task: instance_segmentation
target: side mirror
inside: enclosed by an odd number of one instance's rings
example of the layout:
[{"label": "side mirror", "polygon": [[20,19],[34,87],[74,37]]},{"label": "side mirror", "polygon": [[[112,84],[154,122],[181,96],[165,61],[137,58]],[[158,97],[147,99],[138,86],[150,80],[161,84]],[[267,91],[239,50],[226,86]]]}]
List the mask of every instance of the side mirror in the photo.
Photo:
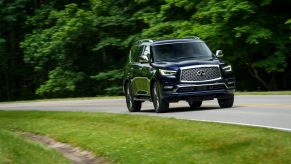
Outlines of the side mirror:
[{"label": "side mirror", "polygon": [[139,62],[142,63],[148,63],[149,61],[148,56],[144,55],[143,55],[139,57]]},{"label": "side mirror", "polygon": [[215,55],[216,55],[217,58],[222,58],[223,56],[222,50],[217,50]]}]

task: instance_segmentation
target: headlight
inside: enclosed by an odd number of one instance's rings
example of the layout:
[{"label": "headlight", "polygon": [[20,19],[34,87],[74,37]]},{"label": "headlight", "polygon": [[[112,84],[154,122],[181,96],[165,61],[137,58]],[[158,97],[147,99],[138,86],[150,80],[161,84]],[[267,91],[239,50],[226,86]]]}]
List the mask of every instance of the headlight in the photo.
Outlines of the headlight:
[{"label": "headlight", "polygon": [[178,71],[168,70],[159,69],[160,74],[164,76],[175,76],[177,72]]},{"label": "headlight", "polygon": [[226,72],[231,72],[232,70],[232,69],[231,65],[230,65],[223,67],[223,70]]}]

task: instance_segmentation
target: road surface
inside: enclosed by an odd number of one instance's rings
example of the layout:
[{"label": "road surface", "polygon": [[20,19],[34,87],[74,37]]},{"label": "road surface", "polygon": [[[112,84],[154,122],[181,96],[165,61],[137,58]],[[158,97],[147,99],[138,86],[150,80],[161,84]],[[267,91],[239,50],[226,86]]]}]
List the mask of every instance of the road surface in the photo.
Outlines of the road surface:
[{"label": "road surface", "polygon": [[138,114],[165,117],[173,117],[179,119],[197,120],[204,121],[227,123],[272,128],[291,132],[291,96],[284,95],[280,96],[236,96],[235,101],[234,108],[220,109],[216,100],[203,102],[202,107],[195,110],[190,110],[187,103],[185,102],[174,103],[170,104],[171,112],[158,114],[154,112],[152,103],[148,102],[143,103],[142,111],[137,113],[128,113],[124,99],[104,99],[82,100],[66,100],[56,101],[34,102],[10,103],[0,103],[0,110],[30,110],[53,111],[73,111],[96,112],[116,113],[127,114]]}]

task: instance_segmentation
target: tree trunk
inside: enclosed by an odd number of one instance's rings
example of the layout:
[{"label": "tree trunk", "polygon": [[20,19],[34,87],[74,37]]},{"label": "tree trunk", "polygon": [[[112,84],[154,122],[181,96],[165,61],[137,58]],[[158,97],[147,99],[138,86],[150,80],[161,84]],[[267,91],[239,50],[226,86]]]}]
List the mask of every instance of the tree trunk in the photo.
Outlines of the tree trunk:
[{"label": "tree trunk", "polygon": [[102,60],[105,65],[107,62],[107,55],[105,49],[103,47],[102,52]]},{"label": "tree trunk", "polygon": [[269,91],[270,89],[270,88],[266,82],[261,78],[257,70],[254,66],[253,64],[247,64],[248,68],[249,68],[249,72],[251,75],[252,76],[260,82],[265,89]]},{"label": "tree trunk", "polygon": [[269,84],[271,90],[278,90],[278,82],[273,72],[271,75],[271,78]]}]

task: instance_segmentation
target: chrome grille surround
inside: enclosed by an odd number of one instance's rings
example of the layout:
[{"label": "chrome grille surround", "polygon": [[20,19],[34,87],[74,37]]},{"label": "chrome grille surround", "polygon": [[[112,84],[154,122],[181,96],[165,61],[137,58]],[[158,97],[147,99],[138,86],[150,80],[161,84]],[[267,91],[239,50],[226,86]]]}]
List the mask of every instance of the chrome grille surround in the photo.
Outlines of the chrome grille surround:
[{"label": "chrome grille surround", "polygon": [[181,67],[180,80],[182,82],[205,82],[218,80],[222,79],[220,70],[219,65],[199,65],[195,66]]},{"label": "chrome grille surround", "polygon": [[[195,83],[195,85],[191,84],[185,85],[178,85],[176,89],[175,88],[174,92],[179,92],[180,89],[188,88],[197,87],[208,87],[210,86],[214,88],[214,89],[209,89],[211,90],[216,90],[215,88],[217,87],[215,86],[223,86],[225,87],[220,89],[230,89],[229,88],[225,83],[213,83],[211,84],[200,84],[196,85]],[[204,90],[207,91],[209,90]],[[218,88],[217,91],[218,90],[219,90]]]}]

